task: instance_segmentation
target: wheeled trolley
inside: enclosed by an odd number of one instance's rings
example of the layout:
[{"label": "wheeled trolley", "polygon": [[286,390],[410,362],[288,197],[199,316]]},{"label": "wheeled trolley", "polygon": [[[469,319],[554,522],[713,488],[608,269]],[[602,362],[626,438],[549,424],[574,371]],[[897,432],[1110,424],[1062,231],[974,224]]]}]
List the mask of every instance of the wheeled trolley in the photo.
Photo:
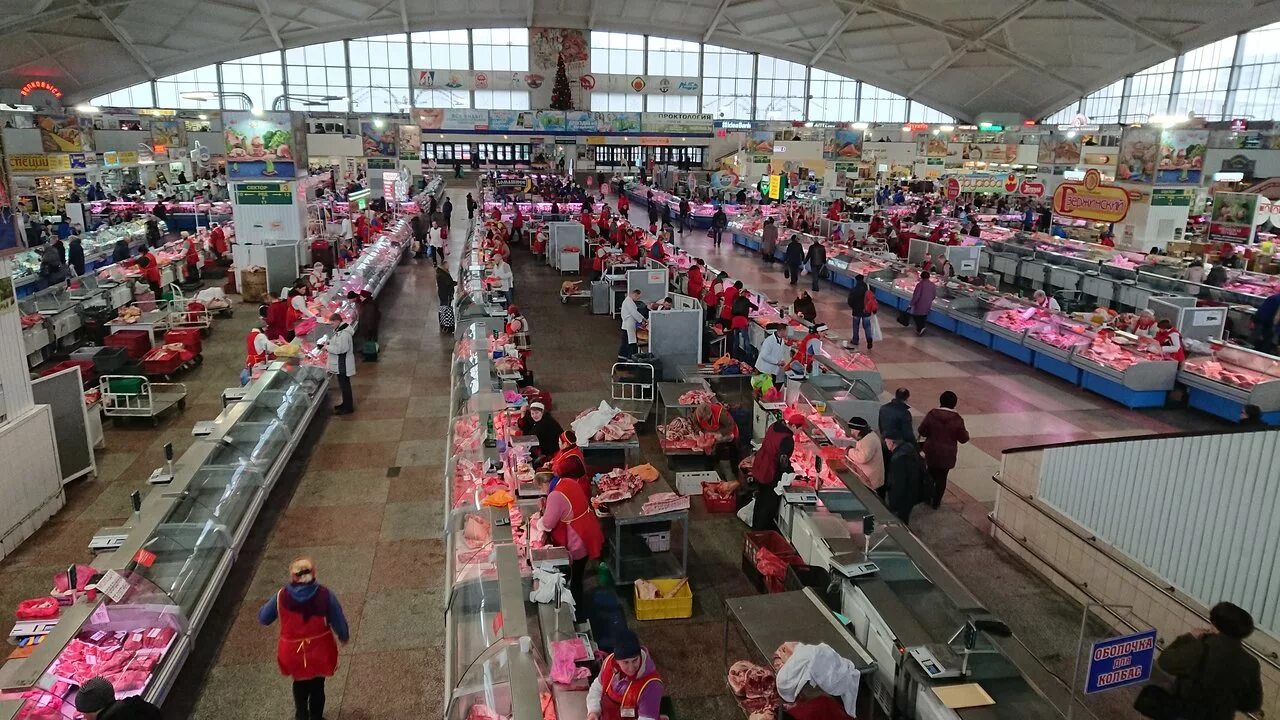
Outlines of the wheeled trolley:
[{"label": "wheeled trolley", "polygon": [[646,363],[632,363],[620,362],[613,365],[611,376],[611,405],[619,410],[632,416],[640,423],[645,422],[653,408],[655,400],[655,379],[653,366]]},{"label": "wheeled trolley", "polygon": [[154,383],[144,376],[134,375],[104,375],[99,380],[104,415],[110,417],[148,417],[154,426],[158,424],[159,416],[175,406],[179,409],[185,408],[187,393],[185,383]]}]

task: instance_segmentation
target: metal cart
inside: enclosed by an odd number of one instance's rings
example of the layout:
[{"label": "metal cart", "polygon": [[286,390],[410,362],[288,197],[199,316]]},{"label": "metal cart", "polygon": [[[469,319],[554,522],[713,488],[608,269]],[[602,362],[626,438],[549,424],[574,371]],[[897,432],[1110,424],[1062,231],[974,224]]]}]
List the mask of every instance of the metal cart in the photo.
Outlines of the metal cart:
[{"label": "metal cart", "polygon": [[141,375],[104,375],[98,380],[102,399],[103,415],[110,417],[149,417],[153,426],[158,424],[159,416],[174,406],[181,410],[186,406],[187,389],[184,383],[156,383]]},{"label": "metal cart", "polygon": [[[187,328],[197,328],[201,330],[202,334],[207,335],[212,321],[212,312],[202,303],[198,303],[193,299],[185,297],[178,285],[174,284],[169,286],[173,298],[166,307],[170,314],[169,319],[169,325],[170,329]],[[192,303],[196,303],[200,307],[192,308]]]},{"label": "metal cart", "polygon": [[562,283],[559,295],[562,304],[567,304],[570,299],[590,299],[592,296],[591,288],[588,284],[584,289],[582,281],[572,284],[578,289],[570,293],[565,290],[572,285],[566,283]]},{"label": "metal cart", "polygon": [[653,408],[655,400],[655,379],[653,366],[646,363],[634,363],[620,362],[613,365],[611,376],[611,405],[619,410],[635,417],[642,424],[648,417]]}]

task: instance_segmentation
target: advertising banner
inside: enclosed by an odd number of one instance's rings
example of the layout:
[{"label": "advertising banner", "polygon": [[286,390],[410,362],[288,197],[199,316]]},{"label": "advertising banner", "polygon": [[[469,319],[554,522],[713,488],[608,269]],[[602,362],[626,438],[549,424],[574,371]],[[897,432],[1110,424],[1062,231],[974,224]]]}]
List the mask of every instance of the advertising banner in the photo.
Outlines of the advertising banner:
[{"label": "advertising banner", "polygon": [[754,154],[772,154],[774,146],[774,132],[765,130],[767,131],[752,131],[749,135],[746,150]]},{"label": "advertising banner", "polygon": [[967,143],[961,144],[953,143],[949,145],[949,156],[964,161],[994,163],[1017,163],[1018,144],[989,144]]},{"label": "advertising banner", "polygon": [[566,124],[567,122],[566,112],[554,110],[540,110],[535,113],[536,130],[544,132],[563,132],[567,130]]},{"label": "advertising banner", "polygon": [[1155,661],[1156,631],[1154,629],[1097,642],[1092,646],[1087,671],[1086,695],[1146,681],[1150,678]]},{"label": "advertising banner", "polygon": [[1130,199],[1127,191],[1119,186],[1102,184],[1100,172],[1092,169],[1087,171],[1083,182],[1067,181],[1059,185],[1053,195],[1053,211],[1067,217],[1102,222],[1119,222],[1127,216],[1130,204]]},{"label": "advertising banner", "polygon": [[81,126],[77,117],[65,115],[38,114],[33,117],[35,127],[40,130],[41,142],[43,151],[48,153],[92,151],[92,128]]},{"label": "advertising banner", "polygon": [[1160,184],[1200,184],[1203,174],[1203,167],[1209,136],[1209,130],[1186,130],[1166,129],[1161,132],[1160,153],[1156,182]]},{"label": "advertising banner", "polygon": [[710,136],[713,132],[713,116],[706,114],[665,113],[645,113],[642,117],[641,123],[643,132],[648,133],[675,135],[701,135]]},{"label": "advertising banner", "polygon": [[676,95],[698,95],[702,89],[701,78],[692,77],[607,74],[592,74],[594,91],[635,94]]},{"label": "advertising banner", "polygon": [[421,157],[421,131],[416,125],[397,125],[398,155],[400,159],[416,159]]},{"label": "advertising banner", "polygon": [[1061,165],[1078,165],[1081,160],[1081,141],[1079,137],[1069,138],[1064,134],[1055,133],[1040,135],[1037,158],[1037,164],[1042,166]]},{"label": "advertising banner", "polygon": [[360,128],[362,148],[364,157],[396,157],[398,149],[398,144],[396,127],[382,123],[382,128],[373,122],[360,122]]},{"label": "advertising banner", "polygon": [[151,138],[154,149],[172,148],[181,151],[185,150],[187,146],[185,134],[185,123],[179,120],[151,120]]},{"label": "advertising banner", "polygon": [[1152,184],[1155,180],[1160,148],[1160,130],[1154,127],[1125,127],[1122,134],[1115,177],[1119,181],[1140,184]]},{"label": "advertising banner", "polygon": [[1155,206],[1177,206],[1190,207],[1195,196],[1195,190],[1190,188],[1158,188],[1151,190],[1150,205]]},{"label": "advertising banner", "polygon": [[489,113],[488,124],[491,132],[532,131],[537,130],[535,113],[531,111],[497,110],[491,110]]},{"label": "advertising banner", "polygon": [[1224,192],[1218,192],[1213,195],[1208,234],[1211,240],[1239,243],[1252,243],[1256,224],[1255,219],[1258,210],[1260,196],[1255,194]]},{"label": "advertising banner", "polygon": [[569,111],[566,114],[566,127],[569,132],[584,133],[616,133],[639,132],[641,124],[641,112],[603,112]]},{"label": "advertising banner", "polygon": [[563,60],[575,106],[583,107],[589,104],[583,101],[580,79],[589,72],[590,45],[585,31],[580,29],[534,27],[529,30],[529,43],[530,75],[537,76],[538,88],[531,88],[531,107],[550,108],[552,91],[559,61]]},{"label": "advertising banner", "polygon": [[296,177],[291,115],[287,113],[264,113],[260,117],[244,111],[224,111],[223,117],[227,178],[233,180],[274,179],[279,178],[287,179]]},{"label": "advertising banner", "polygon": [[834,159],[840,161],[848,161],[857,160],[862,157],[863,143],[863,133],[857,130],[842,128],[838,128],[833,131],[833,147],[832,154]]},{"label": "advertising banner", "polygon": [[8,164],[11,171],[18,174],[27,173],[66,171],[71,171],[70,155],[66,154],[14,154],[8,156]]},{"label": "advertising banner", "polygon": [[534,73],[505,71],[482,71],[439,69],[414,69],[412,74],[416,88],[427,90],[453,90],[464,92],[475,90],[504,90],[527,91],[540,88],[546,80],[542,76]]}]

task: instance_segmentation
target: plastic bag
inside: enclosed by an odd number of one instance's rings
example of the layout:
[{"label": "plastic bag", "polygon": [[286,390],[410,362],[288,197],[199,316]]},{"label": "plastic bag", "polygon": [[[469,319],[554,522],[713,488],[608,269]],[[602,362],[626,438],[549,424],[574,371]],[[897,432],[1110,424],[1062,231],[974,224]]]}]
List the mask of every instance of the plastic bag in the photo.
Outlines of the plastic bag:
[{"label": "plastic bag", "polygon": [[17,606],[15,614],[19,620],[32,620],[56,618],[59,614],[59,605],[56,599],[50,596],[45,596],[21,601]]},{"label": "plastic bag", "polygon": [[754,376],[751,380],[750,384],[753,389],[762,394],[773,388],[773,379],[771,375],[761,373]]},{"label": "plastic bag", "polygon": [[877,315],[871,315],[870,320],[870,339],[874,341],[879,341],[883,340],[883,333]]}]

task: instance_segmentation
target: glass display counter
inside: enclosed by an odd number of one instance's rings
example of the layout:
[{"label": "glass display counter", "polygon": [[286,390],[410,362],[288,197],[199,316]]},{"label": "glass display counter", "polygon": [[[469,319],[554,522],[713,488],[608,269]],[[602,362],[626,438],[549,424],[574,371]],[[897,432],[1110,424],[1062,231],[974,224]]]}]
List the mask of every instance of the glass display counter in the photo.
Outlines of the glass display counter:
[{"label": "glass display counter", "polygon": [[1189,402],[1191,406],[1233,421],[1240,420],[1245,404],[1257,405],[1262,411],[1264,421],[1270,424],[1280,423],[1280,358],[1230,344],[1215,349],[1212,354],[1189,357],[1183,364],[1177,378],[1189,388]]},{"label": "glass display counter", "polygon": [[1070,363],[1071,355],[1079,348],[1091,344],[1095,332],[1091,326],[1067,316],[1041,312],[1026,331],[1023,342],[1034,354],[1032,364],[1039,369],[1077,384],[1080,380],[1081,370]]},{"label": "glass display counter", "polygon": [[[129,244],[131,257],[138,247],[145,242],[146,228],[143,219],[129,222],[107,227],[80,235],[85,255],[86,270],[92,272],[109,265],[114,246],[118,240],[123,239]],[[17,296],[21,298],[45,286],[38,274],[43,247],[17,253],[13,258],[13,270],[12,275]],[[162,236],[169,228],[164,221],[158,221]]]},{"label": "glass display counter", "polygon": [[1172,389],[1178,372],[1178,362],[1167,359],[1149,345],[1141,343],[1136,337],[1123,333],[1099,332],[1088,345],[1077,346],[1071,358],[1071,364],[1082,369],[1081,386],[1133,408],[1163,406],[1167,392]]}]

